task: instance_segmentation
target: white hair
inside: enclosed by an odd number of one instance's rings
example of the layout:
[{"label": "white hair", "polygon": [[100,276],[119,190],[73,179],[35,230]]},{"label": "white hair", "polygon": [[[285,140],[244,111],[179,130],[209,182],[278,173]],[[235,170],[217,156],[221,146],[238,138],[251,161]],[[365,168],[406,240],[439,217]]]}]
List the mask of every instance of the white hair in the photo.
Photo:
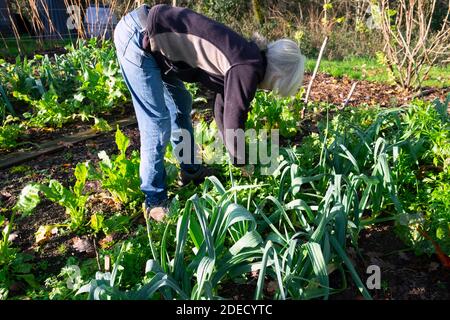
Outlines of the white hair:
[{"label": "white hair", "polygon": [[301,52],[296,42],[289,39],[283,39],[272,42],[267,45],[267,49],[265,50],[263,43],[260,38],[259,41],[255,41],[260,47],[260,49],[266,51],[267,66],[265,76],[259,88],[273,90],[278,94],[285,97],[295,95],[302,84],[304,75],[306,57]]}]

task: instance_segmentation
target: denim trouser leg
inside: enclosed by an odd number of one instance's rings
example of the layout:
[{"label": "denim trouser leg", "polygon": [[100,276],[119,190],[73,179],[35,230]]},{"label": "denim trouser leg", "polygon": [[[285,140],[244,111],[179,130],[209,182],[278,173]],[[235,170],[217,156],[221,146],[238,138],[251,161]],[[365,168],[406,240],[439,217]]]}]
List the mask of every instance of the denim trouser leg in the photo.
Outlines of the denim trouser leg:
[{"label": "denim trouser leg", "polygon": [[[179,79],[175,77],[171,77],[163,76],[164,90],[165,101],[171,116],[171,125],[172,131],[171,142],[175,152],[178,146],[182,148],[180,154],[175,154],[179,160],[181,169],[192,173],[198,170],[200,166],[196,162],[195,143],[193,137],[193,130],[191,114],[192,108],[192,97],[185,87],[183,82]],[[182,154],[185,150],[189,154]],[[190,136],[188,137],[183,137],[188,134]],[[189,141],[184,141],[185,138]]]},{"label": "denim trouser leg", "polygon": [[[143,31],[135,19],[132,12],[124,17],[117,26],[114,33],[114,40],[123,76],[131,95],[140,133],[141,145],[140,153],[141,157],[140,168],[141,189],[146,197],[146,203],[150,206],[158,204],[167,199],[166,173],[164,166],[164,156],[167,144],[171,140],[174,146],[183,143],[182,139],[177,139],[175,134],[172,139],[170,134],[184,128],[193,138],[192,129],[192,121],[190,115],[192,99],[189,93],[185,88],[183,82],[173,77],[162,76],[159,68],[153,57],[142,50],[140,46],[143,35]],[[195,171],[198,166],[189,161],[181,164],[183,170]],[[190,148],[194,145],[192,137]]]}]

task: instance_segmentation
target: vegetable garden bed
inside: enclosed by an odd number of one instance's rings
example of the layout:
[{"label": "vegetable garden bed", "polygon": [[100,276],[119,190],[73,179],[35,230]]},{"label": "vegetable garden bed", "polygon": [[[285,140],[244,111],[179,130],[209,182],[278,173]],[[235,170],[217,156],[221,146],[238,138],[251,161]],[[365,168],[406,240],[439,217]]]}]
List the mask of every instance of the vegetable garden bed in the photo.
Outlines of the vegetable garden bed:
[{"label": "vegetable garden bed", "polygon": [[[448,298],[448,261],[450,252],[448,202],[450,164],[448,100],[444,102],[445,88],[426,101],[405,99],[406,95],[398,93],[397,105],[388,98],[389,92],[374,95],[381,106],[371,106],[371,88],[388,89],[383,86],[363,83],[359,93],[345,110],[337,110],[336,105],[349,82],[320,75],[311,97],[323,101],[310,103],[307,119],[301,119],[302,91],[294,98],[280,99],[272,94],[259,92],[254,100],[246,127],[257,129],[280,129],[282,145],[276,172],[263,176],[263,168],[257,165],[254,174],[248,175],[229,165],[225,156],[213,165],[218,173],[199,186],[180,187],[176,184],[178,169],[174,156],[168,151],[166,155],[166,167],[172,204],[168,220],[160,224],[142,219],[141,205],[143,197],[139,189],[139,133],[135,125],[82,142],[67,145],[61,150],[0,172],[0,213],[3,239],[0,243],[0,294],[1,298],[70,299],[215,299],[220,297],[230,299],[311,299],[326,298],[427,299]],[[95,105],[95,98],[86,98],[90,93],[104,94],[100,86],[80,83],[62,99],[46,100],[46,94],[53,95],[51,85],[42,85],[43,92],[26,93],[9,88],[14,96],[33,105],[35,114],[9,121],[19,123],[19,129],[36,126],[42,109],[64,125],[67,116],[56,109],[43,108],[43,100],[54,106],[69,104],[86,119],[97,119],[103,113],[85,113]],[[217,129],[209,116],[198,113],[195,117],[195,140],[205,142],[199,148],[206,159],[213,155],[209,144],[217,133]],[[111,85],[106,88],[122,97],[116,89],[122,87],[114,61],[108,55],[101,63],[111,71],[104,79],[95,72],[99,65],[86,66],[86,75]],[[372,264],[381,268],[381,288],[376,290],[366,289],[367,269]],[[91,50],[102,56],[93,43],[91,48],[84,47],[80,53],[73,49],[71,63]],[[33,90],[27,83],[40,84],[38,76],[32,76],[21,90]],[[122,103],[121,98],[106,107],[108,113]],[[333,99],[327,100],[321,95],[328,87]],[[190,90],[199,98],[198,88],[190,86]],[[55,58],[62,67],[64,58]],[[72,106],[74,96],[79,103]]]},{"label": "vegetable garden bed", "polygon": [[[363,276],[368,265],[375,263],[387,268],[383,275],[383,284],[381,290],[372,291],[375,299],[448,299],[449,274],[436,257],[418,256],[395,236],[392,224],[371,227],[361,233],[360,240],[361,257],[352,249],[349,254],[359,273]],[[17,222],[13,243],[23,252],[30,253],[33,257],[33,268],[43,279],[59,273],[66,264],[69,257],[78,264],[91,265],[93,271],[95,268],[95,254],[90,246],[86,251],[79,251],[74,245],[75,234],[53,235],[46,241],[37,247],[35,233],[40,226],[62,223],[66,220],[63,208],[48,201],[43,201],[32,215]],[[45,155],[35,161],[1,172],[0,194],[2,203],[7,207],[14,206],[21,189],[30,182],[54,179],[65,182],[69,185],[73,175],[73,163],[88,161],[97,161],[97,153],[102,150],[112,153],[116,150],[112,135],[107,135],[84,143],[77,143],[53,155]],[[250,299],[256,286],[257,276],[245,283],[237,284],[230,282],[223,285],[222,291],[226,297],[234,299]],[[333,299],[357,299],[361,297],[356,287],[349,282],[349,287],[344,291],[331,297]],[[139,133],[136,127],[123,130],[131,139],[130,149],[137,150],[139,145]],[[109,240],[118,242],[134,236],[139,225],[130,225],[130,232],[120,235],[113,235]],[[18,282],[13,286],[11,295],[25,295],[28,285]],[[265,292],[269,297],[276,289],[273,282],[267,282]],[[341,280],[331,277],[330,282],[336,281],[337,288],[342,285]],[[95,239],[99,243],[104,243],[104,239]]]}]

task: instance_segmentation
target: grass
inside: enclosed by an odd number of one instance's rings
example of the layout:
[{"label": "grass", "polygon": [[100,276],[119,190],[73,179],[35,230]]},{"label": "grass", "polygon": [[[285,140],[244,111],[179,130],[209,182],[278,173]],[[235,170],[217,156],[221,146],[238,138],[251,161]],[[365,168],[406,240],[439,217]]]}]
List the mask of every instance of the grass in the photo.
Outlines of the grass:
[{"label": "grass", "polygon": [[[334,77],[341,77],[345,76],[352,79],[359,80],[365,80],[383,83],[393,83],[393,82],[385,66],[378,63],[375,59],[369,58],[355,58],[351,58],[340,61],[336,60],[322,60],[320,68],[321,72],[327,73]],[[446,67],[436,66],[432,68],[428,79],[424,82],[424,86],[436,87],[441,88],[450,87],[450,65],[444,66]],[[316,60],[310,58],[307,62],[306,69],[308,72],[312,72],[315,66]]]},{"label": "grass", "polygon": [[19,40],[20,48],[17,44],[16,40],[12,39],[0,39],[1,46],[0,47],[0,57],[10,57],[14,58],[19,55],[31,55],[37,51],[46,50],[50,50],[56,48],[61,48],[73,42],[73,41],[69,39],[61,40],[45,40],[40,43],[34,38],[24,36]]}]

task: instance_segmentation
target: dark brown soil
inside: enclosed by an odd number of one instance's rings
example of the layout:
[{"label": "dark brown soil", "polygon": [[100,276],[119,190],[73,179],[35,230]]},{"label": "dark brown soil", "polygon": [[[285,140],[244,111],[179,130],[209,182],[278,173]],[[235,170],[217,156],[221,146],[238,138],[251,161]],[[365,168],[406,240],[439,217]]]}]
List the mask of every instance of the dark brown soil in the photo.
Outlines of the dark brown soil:
[{"label": "dark brown soil", "polygon": [[[335,78],[327,74],[319,73],[314,81],[310,97],[310,101],[320,102],[324,102],[336,105],[340,105],[346,100],[354,82],[358,82],[357,86],[348,105],[353,106],[357,106],[366,104],[370,106],[380,105],[382,107],[394,107],[401,106],[411,101],[417,94],[413,92],[407,91],[392,85],[390,85],[362,80],[353,80],[346,77],[339,78]],[[437,98],[441,99],[445,99],[450,92],[450,88],[444,88],[440,89],[432,88],[423,88],[423,93],[421,99],[430,101]],[[307,87],[311,78],[311,74],[306,74],[304,83]]]},{"label": "dark brown soil", "polygon": [[251,283],[242,283],[244,284],[230,282],[224,283],[219,290],[218,295],[224,297],[228,297],[233,300],[250,300],[254,299],[254,294],[256,287],[257,278],[251,279]]},{"label": "dark brown soil", "polygon": [[[74,121],[66,123],[61,128],[29,128],[24,133],[17,141],[17,147],[6,150],[4,149],[0,149],[0,154],[6,154],[15,151],[27,151],[36,149],[38,145],[50,140],[56,139],[59,137],[73,134],[91,129],[94,124],[93,120],[84,122],[80,121]],[[110,124],[116,121],[127,117],[134,114],[132,104],[128,103],[119,108],[118,108],[109,113],[104,114],[98,117],[105,120]]]},{"label": "dark brown soil", "polygon": [[[55,55],[59,55],[66,54],[68,51],[63,47],[54,47],[56,48],[48,49],[42,49],[34,50],[33,52],[29,52],[25,54],[28,59],[32,59],[36,55],[47,55],[51,58]],[[17,57],[9,55],[4,55],[2,58],[6,61],[10,63],[15,63]],[[21,56],[25,56],[22,53]]]},{"label": "dark brown soil", "polygon": [[[381,271],[381,289],[369,290],[373,298],[379,300],[450,300],[450,270],[443,267],[435,255],[429,257],[425,255],[416,256],[396,235],[391,224],[373,226],[361,232],[359,242],[361,257],[353,249],[348,252],[364,284],[371,274],[366,273],[368,266],[373,265],[379,266]],[[348,273],[349,287],[345,291],[332,297],[332,299],[362,299],[357,290]]]}]

